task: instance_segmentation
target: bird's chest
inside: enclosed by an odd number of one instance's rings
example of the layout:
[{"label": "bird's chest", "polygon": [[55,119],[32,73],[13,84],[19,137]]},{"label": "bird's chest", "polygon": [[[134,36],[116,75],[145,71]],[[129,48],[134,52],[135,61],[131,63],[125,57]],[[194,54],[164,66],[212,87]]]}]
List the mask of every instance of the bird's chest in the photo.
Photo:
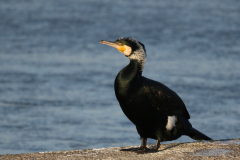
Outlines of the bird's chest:
[{"label": "bird's chest", "polygon": [[128,85],[121,84],[121,85],[116,86],[115,89],[116,98],[117,98],[120,104],[132,105],[138,103],[140,99],[139,98],[139,94],[138,96],[139,89],[136,88],[136,87]]},{"label": "bird's chest", "polygon": [[119,80],[115,80],[115,91],[116,97],[121,105],[121,103],[123,103],[127,105],[132,105],[136,104],[141,103],[142,98],[141,97],[143,96],[142,89],[142,85],[135,81],[129,82],[123,81],[119,82]]},{"label": "bird's chest", "polygon": [[115,93],[121,107],[126,116],[127,116],[131,121],[132,117],[136,117],[136,115],[144,115],[147,107],[148,107],[146,97],[144,97],[143,88],[141,85],[135,82],[136,83],[124,84],[125,83],[118,84],[116,81],[115,83]]}]

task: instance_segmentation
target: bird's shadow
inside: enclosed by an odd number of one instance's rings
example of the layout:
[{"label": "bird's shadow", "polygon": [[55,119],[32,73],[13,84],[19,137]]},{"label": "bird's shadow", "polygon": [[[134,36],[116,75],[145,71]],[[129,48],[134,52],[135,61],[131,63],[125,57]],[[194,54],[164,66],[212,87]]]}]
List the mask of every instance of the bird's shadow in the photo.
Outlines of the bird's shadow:
[{"label": "bird's shadow", "polygon": [[[175,144],[165,148],[161,150],[157,150],[157,151],[150,149],[144,151],[140,150],[139,150],[138,146],[137,148],[131,147],[133,148],[123,149],[119,150],[121,151],[130,152],[134,152],[138,154],[142,154],[155,153],[169,149],[180,145],[182,144],[180,143],[176,144]],[[151,147],[153,147],[152,145]]]}]

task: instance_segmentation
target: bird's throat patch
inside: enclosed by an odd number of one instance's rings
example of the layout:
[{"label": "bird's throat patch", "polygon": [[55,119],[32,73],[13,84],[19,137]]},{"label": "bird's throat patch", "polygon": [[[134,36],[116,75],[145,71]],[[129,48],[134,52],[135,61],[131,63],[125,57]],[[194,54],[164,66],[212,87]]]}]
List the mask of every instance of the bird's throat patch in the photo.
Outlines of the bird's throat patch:
[{"label": "bird's throat patch", "polygon": [[117,49],[121,52],[123,52],[127,49],[123,46],[121,46]]}]

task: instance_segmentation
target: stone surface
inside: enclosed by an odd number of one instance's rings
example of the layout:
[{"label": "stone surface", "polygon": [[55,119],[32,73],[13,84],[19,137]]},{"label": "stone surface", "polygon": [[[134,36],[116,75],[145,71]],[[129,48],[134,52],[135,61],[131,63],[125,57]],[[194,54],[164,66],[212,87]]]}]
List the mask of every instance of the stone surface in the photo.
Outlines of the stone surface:
[{"label": "stone surface", "polygon": [[[98,160],[96,159],[103,160],[113,159],[120,160],[125,160],[129,159],[134,160],[145,159],[143,160],[152,159],[240,159],[240,138],[236,139],[224,140],[212,141],[208,141],[185,143],[175,143],[165,144],[161,145],[158,152],[141,154],[133,152],[127,151],[120,151],[120,149],[126,148],[139,147],[137,146],[121,147],[107,148],[93,149],[89,149],[69,151],[43,152],[38,153],[18,154],[13,155],[9,154],[5,155],[0,155],[0,159],[13,159],[17,160],[24,159],[32,159],[37,160],[43,159],[48,160],[52,159],[61,160],[72,160],[79,159],[85,160],[89,159]],[[153,147],[153,145],[149,145],[148,147]]]}]

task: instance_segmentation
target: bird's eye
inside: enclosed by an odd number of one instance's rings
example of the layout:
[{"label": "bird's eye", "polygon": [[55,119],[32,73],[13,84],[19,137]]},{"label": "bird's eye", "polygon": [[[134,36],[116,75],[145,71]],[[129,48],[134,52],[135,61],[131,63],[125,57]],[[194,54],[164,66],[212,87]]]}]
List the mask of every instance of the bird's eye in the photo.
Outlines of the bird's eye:
[{"label": "bird's eye", "polygon": [[121,47],[122,46],[125,44],[121,43]]}]

